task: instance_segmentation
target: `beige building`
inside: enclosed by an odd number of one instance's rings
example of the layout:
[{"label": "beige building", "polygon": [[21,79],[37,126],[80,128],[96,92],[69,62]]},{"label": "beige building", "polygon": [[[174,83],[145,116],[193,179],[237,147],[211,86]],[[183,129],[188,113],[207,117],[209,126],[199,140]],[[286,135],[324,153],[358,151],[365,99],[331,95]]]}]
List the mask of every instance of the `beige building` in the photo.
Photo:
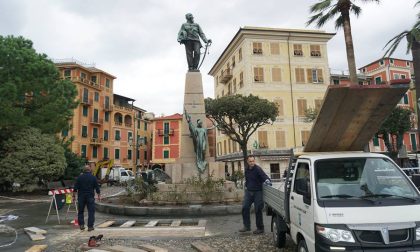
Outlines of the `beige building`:
[{"label": "beige building", "polygon": [[[304,145],[308,138],[312,124],[305,122],[305,111],[310,108],[317,108],[321,106],[323,97],[330,80],[327,49],[327,42],[336,34],[313,30],[298,30],[250,27],[243,27],[238,31],[209,72],[214,78],[215,98],[236,94],[248,95],[252,94],[268,100],[277,103],[279,112],[276,120],[273,125],[266,125],[260,128],[250,139],[248,148],[257,158],[257,162],[274,179],[279,178],[283,170],[287,168],[288,158],[281,158],[281,153],[285,150]],[[234,170],[243,167],[241,154],[238,144],[232,141],[218,131],[216,137],[217,160],[226,162],[225,170],[230,173]]]}]

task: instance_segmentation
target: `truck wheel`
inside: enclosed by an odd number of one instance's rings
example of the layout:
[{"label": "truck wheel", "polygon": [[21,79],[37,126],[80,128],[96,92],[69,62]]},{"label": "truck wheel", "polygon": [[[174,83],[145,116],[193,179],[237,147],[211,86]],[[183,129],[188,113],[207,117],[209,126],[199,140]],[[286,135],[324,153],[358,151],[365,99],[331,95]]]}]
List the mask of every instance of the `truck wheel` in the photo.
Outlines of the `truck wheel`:
[{"label": "truck wheel", "polygon": [[272,225],[273,237],[274,245],[279,248],[283,248],[285,246],[286,240],[286,232],[282,231],[280,231],[279,224],[280,221],[278,216],[274,215],[272,217]]},{"label": "truck wheel", "polygon": [[302,238],[299,242],[297,249],[297,252],[308,252],[308,250],[305,240]]}]

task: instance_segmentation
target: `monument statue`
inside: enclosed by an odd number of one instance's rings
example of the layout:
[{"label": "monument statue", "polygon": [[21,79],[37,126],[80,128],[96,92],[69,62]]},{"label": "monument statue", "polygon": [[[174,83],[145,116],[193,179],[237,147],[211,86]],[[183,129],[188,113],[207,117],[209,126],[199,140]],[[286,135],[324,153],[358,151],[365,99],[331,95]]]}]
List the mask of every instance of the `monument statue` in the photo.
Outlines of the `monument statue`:
[{"label": "monument statue", "polygon": [[[185,45],[187,59],[189,71],[199,71],[199,67],[200,57],[200,50],[202,46],[200,40],[200,36],[206,45],[206,52],[208,47],[212,43],[211,39],[207,39],[204,34],[199,24],[194,23],[194,19],[193,14],[189,13],[185,15],[187,22],[182,25],[178,34],[178,42]],[[205,52],[204,55],[205,58]]]},{"label": "monument statue", "polygon": [[195,127],[191,121],[191,116],[186,112],[188,111],[184,110],[186,119],[188,123],[191,136],[193,141],[194,149],[194,150],[196,154],[196,161],[197,167],[200,173],[203,173],[207,167],[207,162],[205,159],[207,144],[208,139],[207,130],[212,128],[203,128],[203,122],[199,119],[198,119]]}]

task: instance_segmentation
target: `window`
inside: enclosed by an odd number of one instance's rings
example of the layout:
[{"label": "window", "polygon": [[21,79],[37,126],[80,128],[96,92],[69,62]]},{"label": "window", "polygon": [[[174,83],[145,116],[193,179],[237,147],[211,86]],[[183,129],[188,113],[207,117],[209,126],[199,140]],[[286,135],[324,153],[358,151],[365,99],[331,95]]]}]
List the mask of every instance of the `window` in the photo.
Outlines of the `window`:
[{"label": "window", "polygon": [[293,46],[294,52],[294,56],[303,56],[303,54],[302,45],[300,44],[294,44]]},{"label": "window", "polygon": [[93,158],[97,158],[97,146],[93,146],[92,149],[92,156]]},{"label": "window", "polygon": [[232,86],[230,81],[228,84],[228,90],[227,95],[231,95],[232,94],[231,89],[232,91]]},{"label": "window", "polygon": [[400,104],[407,104],[405,105],[409,104],[408,96],[407,92],[406,95],[405,93],[402,99],[401,98]]},{"label": "window", "polygon": [[272,81],[275,82],[280,82],[281,80],[281,69],[276,67],[274,68],[272,68]]},{"label": "window", "polygon": [[380,66],[384,65],[384,61],[382,60],[380,60],[379,63]]},{"label": "window", "polygon": [[302,146],[305,146],[307,144],[309,137],[310,131],[304,131],[306,130],[302,131],[301,132]]},{"label": "window", "polygon": [[115,159],[120,159],[120,150],[119,149],[115,149]]},{"label": "window", "polygon": [[104,106],[105,104],[105,109],[110,109],[110,100],[109,96],[105,96],[105,102]]},{"label": "window", "polygon": [[233,90],[234,88],[233,93],[235,94],[237,90],[236,79],[235,77],[233,80]]},{"label": "window", "polygon": [[106,147],[104,147],[103,154],[104,159],[107,159],[108,157],[108,148]]},{"label": "window", "polygon": [[380,76],[376,77],[375,78],[375,84],[377,85],[382,84],[382,80]]},{"label": "window", "polygon": [[93,129],[93,136],[92,137],[97,139],[98,137],[98,129],[99,128],[95,127]]},{"label": "window", "polygon": [[147,131],[147,126],[148,126],[147,122],[144,122],[144,130]]},{"label": "window", "polygon": [[281,116],[280,117],[284,116],[284,112],[283,101],[282,99],[275,99],[274,102],[277,106],[278,112],[277,116]]},{"label": "window", "polygon": [[410,133],[410,137],[412,148],[413,151],[417,151],[416,135],[417,134]]},{"label": "window", "polygon": [[93,121],[97,123],[99,122],[99,118],[97,117],[99,117],[98,113],[99,113],[98,109],[94,109],[94,112]]},{"label": "window", "polygon": [[132,132],[128,132],[128,140],[132,139],[132,141],[134,141],[133,137],[133,133]]},{"label": "window", "polygon": [[108,141],[109,135],[109,131],[108,130],[104,130],[104,136],[103,134],[104,141]]},{"label": "window", "polygon": [[302,68],[296,68],[295,71],[296,82],[299,83],[303,83],[305,82],[304,69]]},{"label": "window", "polygon": [[320,45],[310,45],[310,51],[311,51],[310,53],[311,57],[321,57],[321,54]]},{"label": "window", "polygon": [[232,68],[234,68],[236,64],[235,60],[235,56],[233,56],[232,59]]},{"label": "window", "polygon": [[238,57],[240,62],[242,59],[242,48],[240,48],[238,52]]},{"label": "window", "polygon": [[93,76],[91,76],[91,82],[96,83],[97,81],[97,76],[95,75]]},{"label": "window", "polygon": [[81,157],[86,158],[87,156],[87,146],[85,145],[81,145]]},{"label": "window", "polygon": [[280,54],[280,50],[279,43],[273,43],[275,42],[271,43],[270,44],[270,51],[272,55],[278,55]]},{"label": "window", "polygon": [[258,131],[258,136],[259,148],[267,148],[268,146],[268,144],[267,131]]},{"label": "window", "polygon": [[110,79],[106,78],[105,83],[105,85],[108,89],[110,86]]},{"label": "window", "polygon": [[406,79],[406,75],[402,74],[401,75],[401,79]]},{"label": "window", "polygon": [[390,59],[390,64],[394,64],[394,59]]},{"label": "window", "polygon": [[257,82],[264,82],[263,70],[265,70],[261,67],[254,67],[254,81]]},{"label": "window", "polygon": [[223,150],[223,154],[227,154],[227,144],[225,139],[223,142],[223,148],[224,146]]},{"label": "window", "polygon": [[232,142],[230,138],[228,141],[228,153],[232,153],[231,148],[232,150],[231,145],[232,147]]},{"label": "window", "polygon": [[68,135],[68,130],[67,129],[63,129],[61,133],[61,134],[63,137],[67,137]]},{"label": "window", "polygon": [[395,78],[393,79],[399,79],[400,77],[401,76],[397,73],[396,74],[395,73],[393,77]]},{"label": "window", "polygon": [[169,122],[165,122],[164,125],[164,134],[167,135],[169,134]]},{"label": "window", "polygon": [[70,79],[71,77],[71,69],[65,69],[64,72],[64,78],[66,79]]},{"label": "window", "polygon": [[410,66],[410,62],[408,61],[406,61],[406,66]]},{"label": "window", "polygon": [[88,127],[86,126],[82,126],[82,137],[86,138],[88,135]]},{"label": "window", "polygon": [[262,48],[262,43],[260,42],[253,42],[253,54],[256,54],[261,55],[263,53]]},{"label": "window", "polygon": [[132,150],[128,150],[127,153],[127,159],[130,160],[132,159]]},{"label": "window", "polygon": [[108,122],[109,120],[109,113],[107,110],[104,114],[105,122]]},{"label": "window", "polygon": [[285,131],[276,131],[276,148],[281,148],[286,147],[285,136]]},{"label": "window", "polygon": [[233,151],[234,153],[237,152],[237,143],[236,142],[232,142],[233,147]]},{"label": "window", "polygon": [[243,86],[243,82],[244,84],[243,79],[243,72],[240,72],[239,78],[240,76],[239,80],[240,88],[244,87]]},{"label": "window", "polygon": [[307,82],[310,83],[323,83],[323,78],[322,69],[307,69]]},{"label": "window", "polygon": [[95,102],[98,102],[99,100],[99,92],[95,92],[94,94],[94,98]]},{"label": "window", "polygon": [[169,136],[164,136],[164,144],[167,145],[169,144]]},{"label": "window", "polygon": [[310,178],[309,165],[306,163],[298,163],[297,166],[293,190],[296,194],[302,195],[310,193]]},{"label": "window", "polygon": [[335,85],[339,85],[340,83],[339,79],[333,79],[333,84]]},{"label": "window", "polygon": [[148,154],[146,150],[144,152],[144,159],[147,160],[147,156]]},{"label": "window", "polygon": [[81,72],[80,74],[80,78],[83,80],[86,79],[86,73]]},{"label": "window", "polygon": [[83,110],[82,113],[84,117],[87,117],[88,115],[88,107],[87,106],[83,106],[82,109]]},{"label": "window", "polygon": [[270,164],[270,178],[273,179],[279,179],[281,178],[280,169],[279,163],[274,163]]},{"label": "window", "polygon": [[299,99],[297,100],[298,108],[298,116],[300,117],[304,117],[305,115],[305,113],[307,109],[307,100],[305,99]]},{"label": "window", "polygon": [[379,147],[379,138],[375,135],[373,139],[373,145],[377,147]]},{"label": "window", "polygon": [[324,100],[320,99],[315,99],[314,103],[315,101],[315,108],[319,113],[322,103],[322,101]]},{"label": "window", "polygon": [[115,130],[115,140],[118,140],[116,141],[121,140],[120,131],[121,130]]},{"label": "window", "polygon": [[163,157],[164,159],[168,159],[169,157],[169,150],[164,150],[163,153]]},{"label": "window", "polygon": [[88,103],[89,93],[88,89],[86,88],[84,88],[83,91],[83,101],[84,103]]},{"label": "window", "polygon": [[144,144],[147,145],[147,136],[145,136],[144,139]]}]

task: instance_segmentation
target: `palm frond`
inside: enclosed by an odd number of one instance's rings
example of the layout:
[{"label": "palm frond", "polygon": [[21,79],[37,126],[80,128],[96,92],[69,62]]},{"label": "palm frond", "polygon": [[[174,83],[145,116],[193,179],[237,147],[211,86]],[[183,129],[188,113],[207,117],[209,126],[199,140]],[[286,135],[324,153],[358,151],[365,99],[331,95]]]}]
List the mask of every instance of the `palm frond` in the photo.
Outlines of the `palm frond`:
[{"label": "palm frond", "polygon": [[[380,0],[360,0],[363,2],[375,2],[379,4],[380,2]],[[420,2],[420,1],[419,0],[419,2]]]},{"label": "palm frond", "polygon": [[385,52],[383,57],[390,57],[395,51],[399,45],[402,39],[406,37],[408,35],[409,31],[405,31],[397,35],[387,42],[383,49],[387,48],[388,47]]},{"label": "palm frond", "polygon": [[344,20],[342,16],[339,16],[336,21],[335,24],[335,29],[337,30],[343,27],[344,23]]},{"label": "palm frond", "polygon": [[360,7],[354,4],[352,4],[350,10],[352,12],[357,16],[355,17],[359,17],[360,14],[362,10]]},{"label": "palm frond", "polygon": [[332,0],[319,0],[321,1],[317,3],[310,6],[310,11],[311,13],[318,12],[322,12],[326,10],[331,7],[331,4]]},{"label": "palm frond", "polygon": [[418,5],[420,5],[420,1],[416,1],[418,2],[413,6],[416,7]]},{"label": "palm frond", "polygon": [[317,20],[322,16],[324,15],[323,12],[321,12],[319,13],[314,15],[310,17],[310,19],[306,22],[306,26],[308,26],[313,23]]}]

